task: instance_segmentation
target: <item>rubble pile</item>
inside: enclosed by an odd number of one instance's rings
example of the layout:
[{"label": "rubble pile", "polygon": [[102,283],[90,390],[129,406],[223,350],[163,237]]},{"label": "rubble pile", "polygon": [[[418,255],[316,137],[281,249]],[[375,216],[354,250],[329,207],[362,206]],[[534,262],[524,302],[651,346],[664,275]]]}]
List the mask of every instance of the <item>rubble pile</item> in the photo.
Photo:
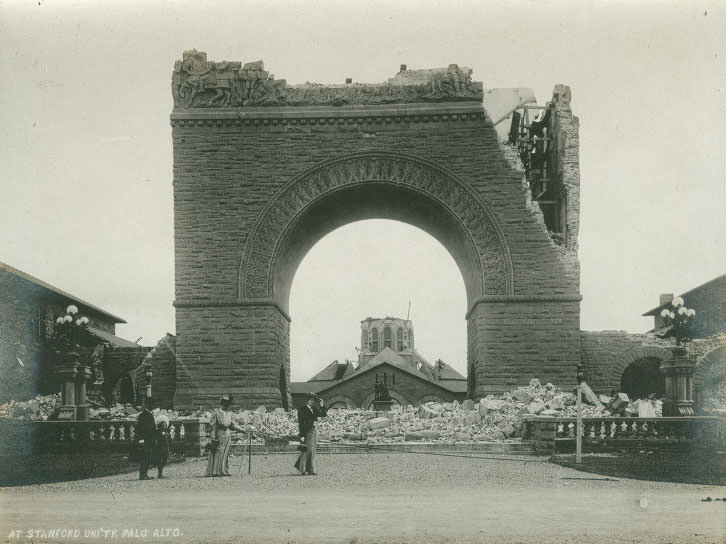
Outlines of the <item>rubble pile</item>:
[{"label": "rubble pile", "polygon": [[20,402],[12,400],[0,405],[0,419],[33,420],[46,420],[54,414],[60,405],[60,394],[55,394],[44,396],[39,395],[32,399]]},{"label": "rubble pile", "polygon": [[[508,440],[519,436],[523,416],[530,415],[576,417],[576,398],[574,393],[562,390],[550,383],[543,385],[535,378],[528,385],[499,396],[489,395],[477,403],[468,399],[460,403],[456,401],[449,403],[429,402],[420,406],[394,406],[390,412],[378,412],[360,409],[330,409],[327,417],[318,421],[318,427],[322,440],[338,442],[359,441],[370,443],[392,443],[418,441],[461,442],[483,442]],[[625,416],[630,417],[661,417],[662,405],[661,400],[643,399],[631,401],[625,393],[619,393],[613,396],[596,395],[587,386],[583,392],[583,417]],[[256,409],[233,411],[233,418],[242,427],[252,426],[256,443],[264,437],[293,438],[298,432],[296,411],[286,412],[281,408],[268,411],[263,405]],[[51,415],[60,403],[60,395],[52,395],[23,402],[10,402],[0,406],[0,418],[45,420]],[[136,407],[117,404],[107,408],[90,408],[90,419],[109,421],[135,419],[139,413]],[[212,416],[212,409],[201,408],[197,410],[154,410],[154,416],[165,415],[171,420],[195,418],[208,419]]]}]

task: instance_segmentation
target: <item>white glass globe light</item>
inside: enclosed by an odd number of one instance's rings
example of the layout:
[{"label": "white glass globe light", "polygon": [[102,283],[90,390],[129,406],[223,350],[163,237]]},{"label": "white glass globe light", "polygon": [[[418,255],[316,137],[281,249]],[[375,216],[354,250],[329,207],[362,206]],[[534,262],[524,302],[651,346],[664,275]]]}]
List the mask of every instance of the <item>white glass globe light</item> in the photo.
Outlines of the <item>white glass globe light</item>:
[{"label": "white glass globe light", "polygon": [[686,307],[685,306],[681,306],[678,310],[678,314],[680,315],[684,315],[687,314],[688,311]]},{"label": "white glass globe light", "polygon": [[63,318],[64,322],[69,323],[73,320],[71,316],[69,315],[67,315]]},{"label": "white glass globe light", "polygon": [[87,325],[89,322],[88,318],[84,316],[80,319],[82,325]]},{"label": "white glass globe light", "polygon": [[662,317],[666,318],[670,316],[670,311],[667,309],[663,309],[660,314]]},{"label": "white glass globe light", "polygon": [[59,317],[56,319],[56,323],[60,324],[64,322],[64,318],[63,317]]},{"label": "white glass globe light", "polygon": [[66,312],[72,316],[78,313],[78,308],[74,305],[70,305],[66,308]]},{"label": "white glass globe light", "polygon": [[672,305],[677,308],[681,306],[683,306],[684,302],[683,298],[678,296],[679,297],[674,297],[672,301]]},{"label": "white glass globe light", "polygon": [[693,309],[688,309],[687,315],[690,317],[694,317],[696,314],[695,310]]}]

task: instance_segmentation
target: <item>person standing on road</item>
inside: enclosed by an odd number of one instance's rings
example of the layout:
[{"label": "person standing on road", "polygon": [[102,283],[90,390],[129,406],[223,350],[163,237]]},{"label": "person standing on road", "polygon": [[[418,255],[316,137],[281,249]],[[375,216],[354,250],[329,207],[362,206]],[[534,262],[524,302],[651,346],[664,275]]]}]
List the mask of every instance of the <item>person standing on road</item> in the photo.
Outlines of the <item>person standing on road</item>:
[{"label": "person standing on road", "polygon": [[170,438],[169,421],[168,417],[164,415],[160,415],[156,421],[156,428],[157,434],[156,445],[154,453],[154,464],[156,464],[158,472],[157,478],[161,479],[164,478],[163,474],[163,470],[167,463],[170,452]]},{"label": "person standing on road", "polygon": [[243,432],[245,430],[232,421],[232,415],[228,410],[234,401],[231,393],[220,398],[221,407],[215,410],[209,422],[210,434],[214,446],[209,455],[206,472],[206,476],[231,476],[229,469],[229,457],[231,442],[231,429]]},{"label": "person standing on road", "polygon": [[325,417],[327,414],[327,409],[324,405],[324,399],[313,393],[308,394],[307,404],[298,410],[299,436],[306,449],[301,453],[295,465],[301,476],[307,474],[312,475],[316,475],[315,468],[315,456],[317,444],[317,435],[316,422],[319,417]]},{"label": "person standing on road", "polygon": [[139,480],[145,480],[154,479],[148,475],[148,470],[151,462],[151,458],[155,448],[157,435],[154,417],[150,410],[152,400],[148,397],[144,399],[142,412],[138,415],[138,423],[136,429],[136,436],[138,440],[138,446],[140,467]]}]

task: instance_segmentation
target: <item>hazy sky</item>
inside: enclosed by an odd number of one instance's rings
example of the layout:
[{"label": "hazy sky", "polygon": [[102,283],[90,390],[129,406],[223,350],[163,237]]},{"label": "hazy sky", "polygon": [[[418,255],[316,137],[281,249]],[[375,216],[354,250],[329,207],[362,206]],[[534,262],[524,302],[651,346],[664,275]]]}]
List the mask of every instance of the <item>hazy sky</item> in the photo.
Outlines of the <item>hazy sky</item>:
[{"label": "hazy sky", "polygon": [[[439,67],[454,63],[471,67],[486,87],[531,87],[542,104],[558,82],[572,86],[572,111],[580,118],[582,313],[582,329],[648,330],[651,321],[638,316],[655,305],[659,292],[683,292],[726,271],[726,5],[722,2],[594,2],[590,1],[486,2],[367,1],[363,2],[176,2],[118,1],[113,3],[0,0],[0,173],[0,259],[128,320],[117,334],[150,346],[174,327],[171,108],[170,80],[174,62],[186,48],[207,51],[209,60],[264,61],[267,69],[290,82],[379,82],[393,76],[401,63],[411,68]],[[292,379],[303,380],[333,359],[355,358],[361,318],[388,315],[404,316],[410,299],[418,350],[431,361],[441,358],[465,372],[465,298],[462,278],[446,249],[422,231],[400,223],[373,221],[348,225],[324,238],[305,258],[295,279],[291,299]]]}]

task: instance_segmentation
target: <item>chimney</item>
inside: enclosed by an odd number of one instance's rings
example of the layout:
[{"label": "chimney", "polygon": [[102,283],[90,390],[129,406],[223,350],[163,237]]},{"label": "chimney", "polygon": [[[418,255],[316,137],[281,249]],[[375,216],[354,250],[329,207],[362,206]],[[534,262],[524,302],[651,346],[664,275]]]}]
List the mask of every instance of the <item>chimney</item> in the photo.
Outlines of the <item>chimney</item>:
[{"label": "chimney", "polygon": [[673,299],[675,294],[671,293],[664,293],[659,296],[659,306],[670,303]]}]

